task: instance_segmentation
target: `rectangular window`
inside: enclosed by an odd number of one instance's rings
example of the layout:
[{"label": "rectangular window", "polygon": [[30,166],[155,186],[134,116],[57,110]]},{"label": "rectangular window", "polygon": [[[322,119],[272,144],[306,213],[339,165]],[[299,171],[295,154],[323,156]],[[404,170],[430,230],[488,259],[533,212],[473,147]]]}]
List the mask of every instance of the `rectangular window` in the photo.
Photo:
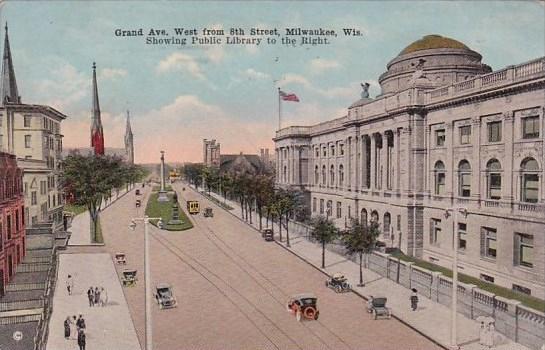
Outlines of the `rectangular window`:
[{"label": "rectangular window", "polygon": [[344,155],[344,144],[340,144],[339,147],[339,152],[341,156]]},{"label": "rectangular window", "polygon": [[31,148],[31,135],[25,135],[25,148]]},{"label": "rectangular window", "polygon": [[488,123],[488,142],[500,142],[502,139],[502,122],[500,121],[495,121],[497,122],[492,122]]},{"label": "rectangular window", "polygon": [[320,214],[324,214],[324,199],[320,199]]},{"label": "rectangular window", "polygon": [[318,158],[319,156],[319,147],[316,147],[315,150],[315,157]]},{"label": "rectangular window", "polygon": [[483,257],[495,259],[497,255],[497,230],[493,228],[483,227],[481,229],[481,256]]},{"label": "rectangular window", "polygon": [[494,277],[484,274],[480,274],[480,279],[483,281],[491,283],[494,283]]},{"label": "rectangular window", "polygon": [[31,205],[36,205],[37,203],[37,195],[36,191],[32,191],[31,194]]},{"label": "rectangular window", "polygon": [[24,184],[24,193],[25,197],[27,196],[28,192],[28,184],[26,181]]},{"label": "rectangular window", "polygon": [[323,149],[323,157],[326,157],[327,155],[327,147],[324,146]]},{"label": "rectangular window", "polygon": [[489,198],[492,199],[497,200],[501,199],[501,174],[490,174],[489,179],[490,183],[489,190]]},{"label": "rectangular window", "polygon": [[401,215],[397,215],[397,230],[400,231],[401,229]]},{"label": "rectangular window", "polygon": [[442,173],[436,173],[436,184],[435,193],[436,195],[440,195],[444,194],[445,190],[445,173],[440,172]]},{"label": "rectangular window", "polygon": [[523,187],[521,188],[522,192],[522,201],[532,203],[537,203],[539,194],[539,176],[536,174],[524,174],[522,178],[523,183]]},{"label": "rectangular window", "polygon": [[42,181],[40,181],[40,193],[41,195],[45,195],[46,193],[46,181],[44,180]]},{"label": "rectangular window", "polygon": [[441,226],[440,228],[441,220],[439,219],[431,219],[430,222],[430,244],[433,245],[439,245],[439,241],[441,233]]},{"label": "rectangular window", "polygon": [[465,126],[463,126],[459,128],[460,136],[460,144],[464,145],[465,144],[470,144],[471,140],[471,126],[469,125]]},{"label": "rectangular window", "polygon": [[337,202],[337,206],[336,210],[337,218],[341,218],[342,216],[342,204],[341,202]]},{"label": "rectangular window", "polygon": [[461,174],[460,177],[460,196],[463,197],[470,197],[471,193],[471,174]]},{"label": "rectangular window", "polygon": [[462,252],[466,250],[467,244],[466,233],[467,235],[467,224],[465,223],[458,223],[458,249]]},{"label": "rectangular window", "polygon": [[534,242],[533,235],[531,235],[520,233],[515,233],[514,240],[514,264],[518,266],[533,267],[533,262],[534,260],[533,255]]},{"label": "rectangular window", "polygon": [[317,199],[315,198],[313,198],[312,211],[315,212],[316,212],[317,208]]},{"label": "rectangular window", "polygon": [[36,224],[38,220],[38,217],[37,216],[33,216],[32,219],[32,225]]},{"label": "rectangular window", "polygon": [[512,290],[516,292],[528,295],[531,295],[531,289],[516,284],[512,284]]},{"label": "rectangular window", "polygon": [[525,139],[534,138],[538,138],[540,134],[539,131],[539,116],[533,116],[531,117],[527,117],[522,119],[522,124],[523,138]]},{"label": "rectangular window", "polygon": [[31,126],[31,116],[29,115],[24,115],[24,127],[28,127],[27,128]]},{"label": "rectangular window", "polygon": [[331,145],[331,156],[335,156],[335,146],[333,145]]},{"label": "rectangular window", "polygon": [[444,146],[445,142],[446,135],[444,129],[440,129],[435,131],[436,146]]}]

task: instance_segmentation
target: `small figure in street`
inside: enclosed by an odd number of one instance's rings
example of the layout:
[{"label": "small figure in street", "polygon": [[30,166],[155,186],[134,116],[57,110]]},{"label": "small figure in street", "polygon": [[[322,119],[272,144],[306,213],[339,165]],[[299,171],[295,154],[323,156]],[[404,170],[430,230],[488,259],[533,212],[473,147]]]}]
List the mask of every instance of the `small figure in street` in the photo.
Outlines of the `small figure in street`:
[{"label": "small figure in street", "polygon": [[78,332],[81,330],[86,328],[86,326],[85,321],[82,315],[80,314],[78,319],[76,323]]},{"label": "small figure in street", "polygon": [[77,339],[78,331],[76,323],[77,323],[77,318],[74,314],[72,317],[72,321],[70,325],[72,330],[71,329],[71,333],[73,337],[73,339]]},{"label": "small figure in street", "polygon": [[108,302],[108,296],[106,290],[102,287],[100,291],[100,303],[102,307],[106,306]]},{"label": "small figure in street", "polygon": [[494,341],[495,327],[493,322],[492,322],[487,325],[486,332],[484,338],[484,345],[488,347],[488,349],[491,349],[494,345]]},{"label": "small figure in street", "polygon": [[94,302],[95,298],[94,293],[94,289],[91,287],[90,287],[87,292],[89,302],[89,306],[91,307],[94,306]]},{"label": "small figure in street", "polygon": [[86,337],[85,333],[83,329],[81,329],[78,333],[78,339],[77,337],[78,342],[79,350],[85,350],[86,342]]},{"label": "small figure in street", "polygon": [[94,298],[95,296],[94,303],[94,304],[98,306],[100,303],[100,291],[98,287],[96,287],[94,293]]},{"label": "small figure in street", "polygon": [[66,282],[66,284],[67,290],[69,295],[72,295],[72,292],[74,287],[74,283],[73,279],[71,275],[68,275]]},{"label": "small figure in street", "polygon": [[373,298],[373,297],[374,296],[370,295],[368,300],[367,303],[367,312],[370,313],[372,312]]},{"label": "small figure in street", "polygon": [[412,290],[412,294],[410,297],[410,299],[412,311],[416,311],[418,302],[418,298],[417,291],[414,287]]},{"label": "small figure in street", "polygon": [[64,336],[67,341],[70,337],[71,329],[71,320],[69,315],[64,322]]}]

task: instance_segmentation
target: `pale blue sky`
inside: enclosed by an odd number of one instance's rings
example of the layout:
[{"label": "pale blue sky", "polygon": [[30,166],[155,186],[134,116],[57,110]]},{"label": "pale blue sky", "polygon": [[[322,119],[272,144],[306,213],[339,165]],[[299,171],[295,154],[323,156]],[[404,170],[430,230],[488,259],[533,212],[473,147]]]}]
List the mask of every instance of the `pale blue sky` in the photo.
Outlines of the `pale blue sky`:
[{"label": "pale blue sky", "polygon": [[[253,2],[215,2],[73,1],[13,2],[0,7],[1,22],[8,21],[11,46],[19,89],[23,102],[50,104],[71,117],[63,125],[66,146],[87,145],[91,105],[90,88],[91,66],[94,59],[98,65],[100,98],[107,146],[121,147],[124,128],[124,111],[129,108],[133,117],[137,161],[153,161],[161,148],[165,149],[170,160],[199,160],[201,156],[201,138],[215,138],[222,143],[222,151],[254,153],[261,147],[272,147],[271,138],[277,125],[277,103],[274,79],[283,79],[282,89],[297,94],[302,102],[285,104],[284,125],[312,123],[341,116],[347,106],[358,98],[360,81],[376,81],[388,62],[410,43],[428,34],[438,34],[456,39],[483,55],[483,61],[495,70],[545,55],[545,6],[535,1],[471,1]],[[147,46],[142,37],[122,38],[113,36],[115,29],[184,28],[238,27],[247,28],[253,27],[282,29],[287,27],[330,28],[339,31],[345,27],[361,29],[364,34],[362,38],[338,38],[329,46],[302,47],[260,46],[255,49],[222,46],[211,49]],[[372,84],[371,95],[378,95],[379,89]]]}]

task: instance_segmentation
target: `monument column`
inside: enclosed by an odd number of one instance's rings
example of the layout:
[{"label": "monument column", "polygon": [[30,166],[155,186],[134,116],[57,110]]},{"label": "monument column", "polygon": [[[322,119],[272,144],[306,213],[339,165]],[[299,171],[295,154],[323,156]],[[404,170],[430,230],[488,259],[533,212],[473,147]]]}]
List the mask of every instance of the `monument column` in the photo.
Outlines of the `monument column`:
[{"label": "monument column", "polygon": [[157,200],[160,202],[164,202],[169,201],[165,188],[165,174],[164,155],[165,151],[161,151],[161,156],[160,161],[161,159],[160,168],[160,189]]}]

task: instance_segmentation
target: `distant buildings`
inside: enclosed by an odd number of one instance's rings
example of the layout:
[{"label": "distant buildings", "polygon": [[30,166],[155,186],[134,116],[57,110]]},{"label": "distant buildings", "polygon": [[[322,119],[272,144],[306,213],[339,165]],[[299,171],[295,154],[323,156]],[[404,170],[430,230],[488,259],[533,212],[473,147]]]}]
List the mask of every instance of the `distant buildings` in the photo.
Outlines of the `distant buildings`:
[{"label": "distant buildings", "polygon": [[92,96],[92,110],[91,137],[91,147],[93,147],[95,155],[104,155],[104,138],[99,101],[96,74],[96,65],[93,61],[93,67],[92,89],[93,87]]},{"label": "distant buildings", "polygon": [[5,291],[5,287],[15,273],[17,265],[21,262],[25,255],[25,231],[24,208],[24,199],[22,181],[23,174],[21,169],[17,166],[16,157],[6,153],[0,152],[0,297],[4,295]]},{"label": "distant buildings", "polygon": [[203,139],[203,164],[206,166],[210,166],[219,167],[220,163],[220,144],[216,143],[215,139],[211,140]]},{"label": "distant buildings", "polygon": [[[366,84],[360,99],[348,107],[346,116],[311,126],[290,126],[277,131],[275,139],[277,170],[276,182],[279,186],[300,188],[307,192],[312,216],[327,215],[341,228],[352,218],[358,218],[361,222],[378,221],[383,234],[380,238],[389,245],[400,248],[405,253],[448,268],[452,267],[453,241],[458,245],[460,272],[524,293],[545,298],[545,166],[544,162],[545,144],[545,58],[540,58],[493,72],[486,64],[481,63],[482,56],[459,41],[431,34],[411,44],[387,64],[387,71],[379,77],[382,93],[376,99],[370,98]],[[452,207],[467,208],[468,216],[458,215],[457,228],[451,215],[445,210]]]},{"label": "distant buildings", "polygon": [[13,62],[11,55],[7,27],[6,25],[0,92],[0,151],[16,155],[18,167],[23,170],[23,186],[25,203],[24,218],[27,227],[31,227],[38,223],[45,224],[40,226],[55,230],[62,228],[63,220],[62,214],[63,208],[63,200],[58,181],[62,158],[62,145],[61,122],[66,118],[64,114],[49,106],[30,104],[23,104],[18,93]]},{"label": "distant buildings", "polygon": [[256,155],[246,155],[241,152],[238,154],[221,154],[220,149],[220,144],[214,139],[211,140],[203,139],[203,164],[208,167],[218,167],[222,173],[241,173],[254,174],[271,173],[274,169],[273,163],[271,162],[268,149],[260,149],[260,156]]}]

